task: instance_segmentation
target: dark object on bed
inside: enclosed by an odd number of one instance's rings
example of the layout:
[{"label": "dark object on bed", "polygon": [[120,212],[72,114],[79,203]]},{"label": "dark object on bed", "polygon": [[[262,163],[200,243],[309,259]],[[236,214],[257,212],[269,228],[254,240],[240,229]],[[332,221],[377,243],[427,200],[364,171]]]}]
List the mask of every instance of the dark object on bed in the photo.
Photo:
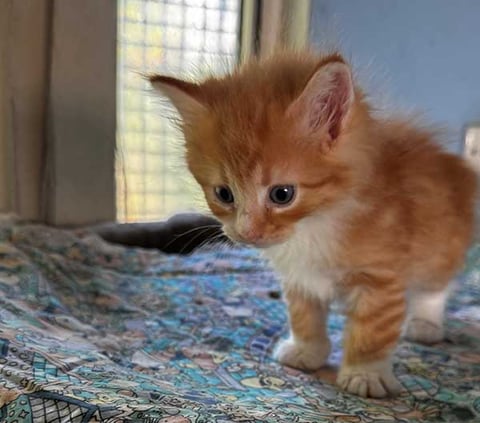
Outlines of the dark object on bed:
[{"label": "dark object on bed", "polygon": [[214,218],[200,214],[192,213],[176,214],[168,220],[160,222],[138,223],[123,224],[119,223],[110,223],[97,226],[93,228],[103,239],[111,243],[124,245],[134,247],[140,247],[150,249],[157,249],[166,253],[189,254],[199,247],[216,243],[231,243],[221,230],[221,224]]}]

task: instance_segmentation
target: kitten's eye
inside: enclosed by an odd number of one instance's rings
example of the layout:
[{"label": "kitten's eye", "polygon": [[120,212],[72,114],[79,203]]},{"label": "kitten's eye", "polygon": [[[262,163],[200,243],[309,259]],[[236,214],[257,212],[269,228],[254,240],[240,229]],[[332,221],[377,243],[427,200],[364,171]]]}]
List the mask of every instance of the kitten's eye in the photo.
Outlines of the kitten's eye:
[{"label": "kitten's eye", "polygon": [[230,204],[234,202],[234,198],[233,194],[231,190],[228,186],[217,186],[219,187],[215,187],[215,194],[219,201],[226,204]]},{"label": "kitten's eye", "polygon": [[271,188],[269,195],[270,200],[274,203],[280,205],[286,205],[290,203],[293,199],[295,195],[295,190],[294,186],[290,185],[279,185]]}]

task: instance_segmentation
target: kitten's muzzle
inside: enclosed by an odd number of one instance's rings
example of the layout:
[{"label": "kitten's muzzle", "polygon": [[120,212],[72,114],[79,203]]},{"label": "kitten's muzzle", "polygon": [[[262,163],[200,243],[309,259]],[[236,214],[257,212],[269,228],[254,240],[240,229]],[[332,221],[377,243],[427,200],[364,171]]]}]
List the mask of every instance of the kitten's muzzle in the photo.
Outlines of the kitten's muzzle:
[{"label": "kitten's muzzle", "polygon": [[247,232],[244,232],[236,234],[235,240],[241,243],[253,246],[259,248],[266,248],[279,243],[283,241],[283,238],[273,237],[275,238],[269,237],[267,238],[263,233],[259,233],[255,231],[251,231]]}]

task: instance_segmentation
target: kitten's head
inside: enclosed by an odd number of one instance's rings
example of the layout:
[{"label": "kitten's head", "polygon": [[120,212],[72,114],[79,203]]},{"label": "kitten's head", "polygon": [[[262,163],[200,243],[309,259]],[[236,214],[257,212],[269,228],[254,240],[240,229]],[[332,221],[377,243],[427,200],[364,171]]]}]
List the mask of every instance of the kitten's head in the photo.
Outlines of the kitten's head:
[{"label": "kitten's head", "polygon": [[186,155],[189,169],[202,188],[210,208],[216,217],[223,223],[226,234],[234,240],[263,247],[283,242],[293,233],[296,223],[308,216],[321,212],[346,196],[352,182],[352,173],[345,152],[358,110],[358,92],[354,89],[350,68],[338,54],[321,57],[305,54],[282,54],[264,61],[254,61],[221,78],[210,78],[199,84],[154,74],[150,79],[154,87],[167,96],[179,112],[186,143]]}]

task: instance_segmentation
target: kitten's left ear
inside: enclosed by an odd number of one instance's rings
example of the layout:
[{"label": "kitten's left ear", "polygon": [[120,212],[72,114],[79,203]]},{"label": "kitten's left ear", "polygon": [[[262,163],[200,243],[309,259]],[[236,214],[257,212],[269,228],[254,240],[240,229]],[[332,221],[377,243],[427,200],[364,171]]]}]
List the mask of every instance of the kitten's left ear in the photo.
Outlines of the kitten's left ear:
[{"label": "kitten's left ear", "polygon": [[180,114],[184,123],[189,123],[193,119],[206,112],[206,108],[203,104],[201,100],[202,97],[200,87],[198,84],[193,83],[171,77],[159,75],[150,75],[148,78],[154,88],[159,91],[168,98],[178,111]]},{"label": "kitten's left ear", "polygon": [[306,135],[313,135],[320,132],[328,134],[331,138],[330,142],[334,142],[342,130],[351,110],[355,96],[351,73],[349,68],[344,62],[331,62],[322,66],[313,74],[300,95],[287,109],[287,115],[293,117],[296,122],[299,122],[300,130]]}]

